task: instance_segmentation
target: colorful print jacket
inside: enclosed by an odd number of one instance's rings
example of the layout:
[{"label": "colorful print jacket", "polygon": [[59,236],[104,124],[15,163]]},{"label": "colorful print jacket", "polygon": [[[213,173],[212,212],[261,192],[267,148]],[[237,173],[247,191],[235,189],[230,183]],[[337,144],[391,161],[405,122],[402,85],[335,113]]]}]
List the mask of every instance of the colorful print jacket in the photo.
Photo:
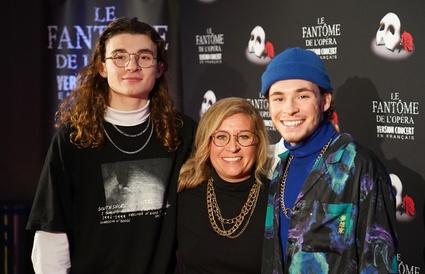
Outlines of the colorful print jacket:
[{"label": "colorful print jacket", "polygon": [[266,217],[265,237],[264,241],[262,270],[262,274],[287,273],[397,273],[396,249],[397,245],[395,198],[387,171],[375,155],[369,150],[355,142],[349,134],[341,134],[335,139],[322,158],[315,164],[303,185],[295,203],[291,218],[285,257],[286,264],[282,262],[282,252],[279,235],[280,202],[279,195],[281,178],[289,153],[285,152],[280,155],[281,161],[274,172],[270,187]]}]

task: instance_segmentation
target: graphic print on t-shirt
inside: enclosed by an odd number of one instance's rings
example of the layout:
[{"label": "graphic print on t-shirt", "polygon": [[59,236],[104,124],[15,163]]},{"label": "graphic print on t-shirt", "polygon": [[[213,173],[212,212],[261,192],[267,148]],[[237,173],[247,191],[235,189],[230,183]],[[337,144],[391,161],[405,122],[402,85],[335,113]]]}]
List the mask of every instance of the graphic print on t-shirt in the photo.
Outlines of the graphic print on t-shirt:
[{"label": "graphic print on t-shirt", "polygon": [[[157,159],[151,159],[110,163],[102,164],[102,173],[104,184],[106,202],[105,206],[98,208],[102,215],[102,223],[116,223],[112,220],[121,220],[121,222],[129,222],[132,216],[149,215],[161,214],[161,210],[163,210],[167,207],[167,203],[165,195],[171,169],[171,159],[167,158],[159,158]],[[127,214],[132,212],[136,214]]]}]

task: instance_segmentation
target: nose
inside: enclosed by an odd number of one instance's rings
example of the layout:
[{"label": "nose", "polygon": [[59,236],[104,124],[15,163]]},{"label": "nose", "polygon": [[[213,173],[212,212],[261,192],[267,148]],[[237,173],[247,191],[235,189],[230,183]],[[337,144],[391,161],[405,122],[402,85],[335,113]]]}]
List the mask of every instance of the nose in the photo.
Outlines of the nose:
[{"label": "nose", "polygon": [[283,112],[286,116],[287,115],[291,116],[295,114],[299,111],[298,105],[292,100],[286,100],[283,106]]},{"label": "nose", "polygon": [[126,70],[129,71],[137,71],[141,69],[138,62],[138,56],[136,55],[130,54],[129,60],[126,66]]},{"label": "nose", "polygon": [[240,147],[237,141],[237,137],[235,136],[231,136],[229,142],[226,147],[227,150],[233,152],[239,151]]}]

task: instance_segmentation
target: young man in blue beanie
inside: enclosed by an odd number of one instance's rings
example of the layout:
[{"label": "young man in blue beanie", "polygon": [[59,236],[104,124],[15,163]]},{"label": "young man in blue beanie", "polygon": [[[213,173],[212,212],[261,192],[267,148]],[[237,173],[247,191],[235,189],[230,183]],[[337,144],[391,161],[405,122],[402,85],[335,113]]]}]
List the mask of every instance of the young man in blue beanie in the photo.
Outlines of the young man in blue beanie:
[{"label": "young man in blue beanie", "polygon": [[397,273],[396,249],[397,245],[395,198],[387,171],[377,157],[368,149],[355,142],[349,134],[338,134],[331,122],[333,114],[332,85],[322,60],[313,52],[299,48],[290,48],[275,57],[267,67],[262,77],[262,93],[268,100],[273,124],[284,140],[286,151],[279,155],[280,160],[273,174],[268,201],[264,244],[262,273]]}]

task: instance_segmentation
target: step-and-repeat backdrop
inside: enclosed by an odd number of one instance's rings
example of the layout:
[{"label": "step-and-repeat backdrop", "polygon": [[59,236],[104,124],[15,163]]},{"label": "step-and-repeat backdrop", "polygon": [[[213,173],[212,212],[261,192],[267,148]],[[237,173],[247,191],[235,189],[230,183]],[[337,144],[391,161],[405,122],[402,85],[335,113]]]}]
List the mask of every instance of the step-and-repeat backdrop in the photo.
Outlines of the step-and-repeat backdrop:
[{"label": "step-and-repeat backdrop", "polygon": [[425,22],[423,15],[425,11],[425,2],[418,0],[406,2],[400,1],[341,1],[337,0],[309,1],[262,1],[188,0],[181,3],[181,39],[185,112],[199,120],[207,108],[219,99],[229,96],[245,97],[260,110],[268,128],[272,142],[277,142],[280,137],[273,127],[269,115],[267,101],[260,93],[260,78],[266,66],[275,56],[286,48],[297,46],[314,51],[323,59],[332,80],[340,130],[352,134],[358,141],[372,149],[386,166],[391,174],[392,182],[397,192],[397,217],[399,228],[399,254],[398,259],[400,273],[425,273],[424,256],[424,246],[425,148],[425,71],[424,67],[425,55]]},{"label": "step-and-repeat backdrop", "polygon": [[139,1],[82,0],[48,4],[49,18],[46,28],[46,58],[50,88],[45,94],[53,114],[58,104],[75,86],[76,73],[87,61],[96,40],[109,22],[120,16],[135,17],[154,26],[167,42],[170,55],[170,81],[177,106],[198,121],[207,108],[219,99],[230,96],[244,97],[260,110],[270,135],[271,143],[278,142],[280,137],[273,127],[269,113],[267,101],[260,93],[260,78],[266,66],[275,56],[286,48],[297,46],[314,51],[324,60],[333,84],[340,131],[350,133],[360,142],[372,149],[387,167],[391,175],[393,185],[397,192],[397,217],[399,228],[399,254],[398,259],[400,273],[425,273],[424,257],[425,239],[424,221],[425,171],[425,117],[422,107],[425,102],[425,42],[425,21],[423,17],[425,10],[425,2],[417,0],[407,2],[397,1],[343,1],[333,0],[313,1],[231,0]]}]

